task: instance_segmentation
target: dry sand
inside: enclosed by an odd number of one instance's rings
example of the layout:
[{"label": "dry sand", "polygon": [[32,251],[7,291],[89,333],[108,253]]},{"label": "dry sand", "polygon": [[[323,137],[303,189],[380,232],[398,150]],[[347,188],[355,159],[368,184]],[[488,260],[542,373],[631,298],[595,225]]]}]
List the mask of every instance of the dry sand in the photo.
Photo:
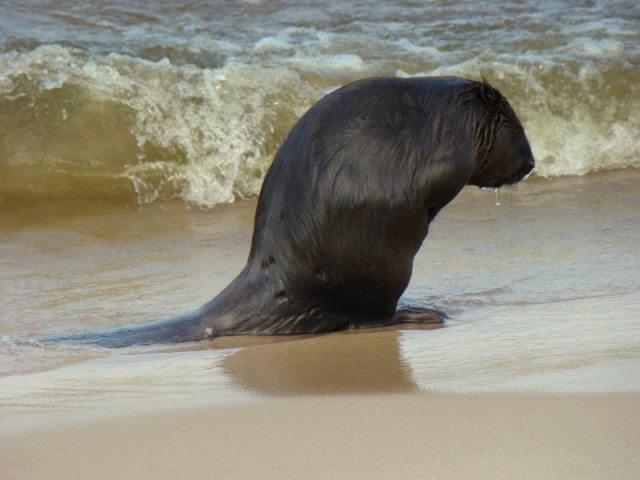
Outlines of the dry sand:
[{"label": "dry sand", "polygon": [[640,472],[640,394],[565,395],[471,394],[411,394],[270,398],[231,405],[141,414],[126,413],[83,419],[74,418],[15,426],[0,431],[0,478],[5,479],[231,479],[430,478],[465,479],[637,479]]}]

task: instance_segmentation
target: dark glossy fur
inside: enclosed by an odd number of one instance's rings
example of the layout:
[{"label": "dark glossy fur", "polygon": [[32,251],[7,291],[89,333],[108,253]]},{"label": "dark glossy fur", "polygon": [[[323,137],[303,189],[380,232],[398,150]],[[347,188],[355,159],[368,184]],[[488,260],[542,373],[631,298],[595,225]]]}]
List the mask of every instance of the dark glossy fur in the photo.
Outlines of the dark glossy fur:
[{"label": "dark glossy fur", "polygon": [[409,283],[414,257],[425,238],[431,221],[467,184],[494,187],[517,182],[532,170],[535,162],[523,128],[506,99],[489,84],[455,77],[427,77],[423,78],[371,78],[346,85],[321,99],[300,119],[285,138],[264,181],[258,203],[251,249],[246,266],[227,288],[199,310],[183,316],[139,326],[123,327],[107,332],[75,336],[67,339],[116,346],[156,342],[175,342],[197,340],[224,335],[251,334],[289,334],[327,332],[353,327],[384,325],[402,321],[440,321],[442,314],[420,307],[397,309],[399,298]]}]

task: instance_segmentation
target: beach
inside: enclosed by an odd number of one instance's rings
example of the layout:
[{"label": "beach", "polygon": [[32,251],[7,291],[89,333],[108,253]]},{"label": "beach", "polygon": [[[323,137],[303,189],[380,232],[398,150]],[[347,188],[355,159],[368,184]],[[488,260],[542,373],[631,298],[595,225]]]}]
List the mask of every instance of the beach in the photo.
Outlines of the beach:
[{"label": "beach", "polygon": [[[583,2],[413,2],[321,1],[133,2],[8,1],[0,3],[0,479],[291,478],[636,479],[640,470],[640,71],[639,3],[623,0]],[[183,344],[136,346],[114,349],[44,340],[166,319],[201,307],[226,287],[245,266],[250,249],[257,198],[266,173],[285,135],[311,105],[345,83],[370,76],[452,76],[488,81],[506,96],[524,125],[537,165],[524,182],[497,190],[467,187],[438,215],[414,261],[412,279],[402,297],[447,312],[444,325],[407,325],[296,336],[236,336]]]},{"label": "beach", "polygon": [[[227,337],[204,343],[111,350],[87,346],[41,346],[28,339],[3,343],[4,367],[13,369],[0,378],[0,460],[4,478],[334,478],[426,478],[636,478],[640,440],[640,360],[637,282],[637,172],[613,172],[572,179],[528,182],[528,187],[500,194],[498,206],[493,192],[467,189],[439,218],[419,255],[408,296],[433,298],[453,316],[444,327],[410,329],[406,326],[297,337]],[[210,294],[202,264],[215,264],[220,289],[244,263],[255,202],[247,201],[211,211],[187,211],[180,205],[131,209],[119,208],[59,216],[52,213],[13,230],[15,258],[50,261],[65,279],[87,270],[100,281],[79,281],[101,301],[137,305],[146,297],[159,300],[146,315],[157,318],[164,308],[179,312],[180,304],[156,291],[182,288],[186,308]],[[38,274],[42,290],[54,292],[30,309],[49,307],[58,324],[48,330],[74,329],[62,315],[69,306],[51,304],[51,298],[73,299],[74,284]],[[588,227],[595,251],[608,255],[606,264],[565,255],[566,240],[563,231],[576,230],[571,222]],[[85,238],[58,259],[47,250],[70,232]],[[103,232],[104,223],[124,225],[129,233]],[[536,245],[537,255],[515,256],[529,242]],[[113,262],[113,248],[125,253],[126,268]],[[76,299],[78,309],[96,309],[93,301]],[[147,270],[161,250],[164,267]],[[579,217],[577,206],[591,204],[588,215]],[[544,272],[554,277],[561,290],[547,284]],[[31,232],[45,228],[50,244]],[[111,320],[93,316],[93,329]],[[473,228],[474,238],[460,238],[460,231]],[[475,291],[476,282],[494,287]],[[116,268],[117,278],[101,278]],[[585,255],[597,255],[581,242]],[[455,285],[469,293],[456,295]],[[122,281],[128,288],[113,290]]]},{"label": "beach", "polygon": [[509,478],[532,479],[635,479],[639,470],[640,430],[640,395],[456,395],[405,394],[395,395],[311,397],[270,399],[251,404],[168,411],[150,414],[109,416],[42,426],[0,436],[0,461],[3,467],[2,479],[225,478],[233,479],[294,478],[316,479],[335,478],[355,479],[376,478],[409,479],[432,478],[484,479]]}]

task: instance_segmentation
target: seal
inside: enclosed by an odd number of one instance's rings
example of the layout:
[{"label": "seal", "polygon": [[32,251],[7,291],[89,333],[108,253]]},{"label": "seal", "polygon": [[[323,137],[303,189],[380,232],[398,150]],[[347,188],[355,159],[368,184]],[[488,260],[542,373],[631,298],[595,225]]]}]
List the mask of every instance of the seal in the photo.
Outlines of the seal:
[{"label": "seal", "polygon": [[534,157],[521,123],[505,97],[485,80],[479,82],[457,77],[392,78],[380,77],[351,82],[322,98],[303,115],[286,136],[266,176],[258,200],[251,247],[246,267],[220,294],[199,309],[185,315],[151,323],[71,336],[65,340],[114,347],[139,344],[193,341],[228,335],[253,334],[307,334],[408,322],[442,322],[446,315],[422,305],[404,305],[398,301],[411,279],[413,261],[436,215],[467,185],[496,188],[518,182],[534,168]]}]

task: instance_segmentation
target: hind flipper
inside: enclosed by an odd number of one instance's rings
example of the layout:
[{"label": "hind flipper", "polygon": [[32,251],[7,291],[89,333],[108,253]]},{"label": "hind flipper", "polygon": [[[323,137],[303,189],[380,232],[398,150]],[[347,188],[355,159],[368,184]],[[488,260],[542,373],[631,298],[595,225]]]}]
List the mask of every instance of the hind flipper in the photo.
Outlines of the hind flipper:
[{"label": "hind flipper", "polygon": [[95,345],[108,348],[118,348],[156,344],[164,344],[197,341],[217,336],[217,332],[212,328],[208,328],[199,310],[171,318],[144,324],[125,325],[66,335],[43,337],[38,340],[44,344],[54,344],[52,343],[83,345]]}]

